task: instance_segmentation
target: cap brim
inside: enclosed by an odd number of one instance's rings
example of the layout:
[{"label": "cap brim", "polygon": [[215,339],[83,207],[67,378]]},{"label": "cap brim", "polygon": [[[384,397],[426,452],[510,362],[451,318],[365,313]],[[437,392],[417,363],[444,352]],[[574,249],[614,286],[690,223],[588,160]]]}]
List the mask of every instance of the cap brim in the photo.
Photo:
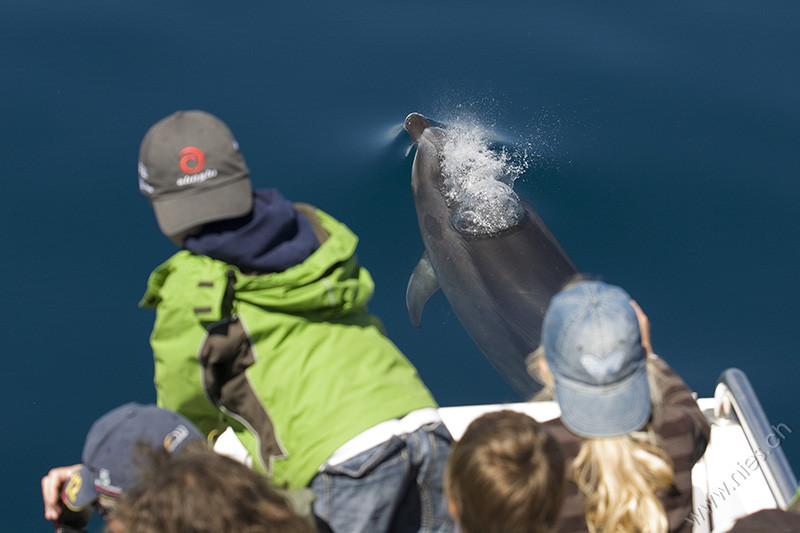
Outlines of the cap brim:
[{"label": "cap brim", "polygon": [[94,487],[94,477],[90,471],[83,465],[79,470],[75,471],[65,485],[62,491],[62,499],[67,507],[72,511],[77,512],[82,511],[97,500],[98,494]]},{"label": "cap brim", "polygon": [[210,222],[243,216],[250,212],[253,204],[251,184],[249,178],[243,178],[215,188],[201,190],[190,196],[180,195],[176,197],[161,197],[151,201],[159,227],[166,236],[177,235],[190,229]]},{"label": "cap brim", "polygon": [[618,383],[601,387],[587,385],[555,376],[555,394],[561,410],[561,420],[568,429],[579,436],[590,438],[598,438],[620,436],[642,428],[650,418],[651,406],[647,375],[644,364],[635,373]]}]

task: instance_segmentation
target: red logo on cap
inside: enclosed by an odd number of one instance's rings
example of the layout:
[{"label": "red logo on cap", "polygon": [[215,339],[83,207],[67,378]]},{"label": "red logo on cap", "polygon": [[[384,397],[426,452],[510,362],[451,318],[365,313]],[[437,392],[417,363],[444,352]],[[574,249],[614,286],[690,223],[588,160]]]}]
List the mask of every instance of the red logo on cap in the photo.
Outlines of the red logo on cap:
[{"label": "red logo on cap", "polygon": [[186,174],[195,174],[201,171],[204,166],[205,157],[203,152],[198,147],[189,146],[182,149],[179,154],[181,156],[180,165],[181,170]]}]

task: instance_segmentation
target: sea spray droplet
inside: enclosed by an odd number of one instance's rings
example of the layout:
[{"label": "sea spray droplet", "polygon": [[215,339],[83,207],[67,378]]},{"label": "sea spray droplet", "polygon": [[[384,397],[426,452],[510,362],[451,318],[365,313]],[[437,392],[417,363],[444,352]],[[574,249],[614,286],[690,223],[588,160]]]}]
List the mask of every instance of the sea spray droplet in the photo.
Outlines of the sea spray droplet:
[{"label": "sea spray droplet", "polygon": [[493,234],[517,225],[524,213],[519,198],[512,189],[514,181],[527,167],[525,154],[510,154],[506,149],[492,150],[485,129],[478,125],[460,123],[448,129],[448,134],[442,150],[442,170],[445,188],[445,199],[452,210],[451,225],[459,231],[476,235]]}]

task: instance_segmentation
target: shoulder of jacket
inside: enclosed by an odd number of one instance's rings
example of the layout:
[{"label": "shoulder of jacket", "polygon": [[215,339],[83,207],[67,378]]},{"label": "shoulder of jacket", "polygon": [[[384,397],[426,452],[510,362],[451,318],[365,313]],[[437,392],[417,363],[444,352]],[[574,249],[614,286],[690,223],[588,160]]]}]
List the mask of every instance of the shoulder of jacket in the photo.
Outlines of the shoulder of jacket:
[{"label": "shoulder of jacket", "polygon": [[146,292],[139,304],[143,307],[155,308],[170,295],[177,295],[183,301],[197,309],[206,310],[215,316],[219,313],[219,302],[226,291],[230,274],[239,275],[238,270],[235,266],[201,255],[195,254],[186,250],[180,250],[151,273]]}]

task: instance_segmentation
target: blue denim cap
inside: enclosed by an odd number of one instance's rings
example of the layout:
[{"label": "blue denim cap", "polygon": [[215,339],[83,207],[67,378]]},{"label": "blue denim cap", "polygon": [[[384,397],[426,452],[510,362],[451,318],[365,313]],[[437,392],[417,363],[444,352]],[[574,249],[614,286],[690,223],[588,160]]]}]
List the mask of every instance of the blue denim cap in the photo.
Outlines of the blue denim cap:
[{"label": "blue denim cap", "polygon": [[163,448],[173,454],[188,442],[206,438],[195,426],[181,415],[154,405],[144,405],[132,402],[111,410],[93,423],[85,440],[82,456],[82,467],[70,476],[62,491],[62,498],[67,507],[74,511],[79,511],[96,502],[98,498],[115,500],[126,491],[134,487],[140,477],[141,464],[137,460],[137,446],[141,444],[153,448]]},{"label": "blue denim cap", "polygon": [[561,419],[565,426],[577,435],[590,438],[620,436],[642,428],[649,419],[651,406],[646,369],[646,352],[642,345],[638,321],[629,295],[619,287],[596,281],[583,281],[553,296],[544,318],[542,336],[546,360],[555,382],[555,395],[562,412]]}]

